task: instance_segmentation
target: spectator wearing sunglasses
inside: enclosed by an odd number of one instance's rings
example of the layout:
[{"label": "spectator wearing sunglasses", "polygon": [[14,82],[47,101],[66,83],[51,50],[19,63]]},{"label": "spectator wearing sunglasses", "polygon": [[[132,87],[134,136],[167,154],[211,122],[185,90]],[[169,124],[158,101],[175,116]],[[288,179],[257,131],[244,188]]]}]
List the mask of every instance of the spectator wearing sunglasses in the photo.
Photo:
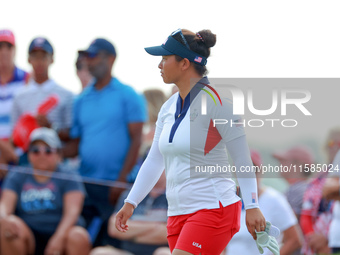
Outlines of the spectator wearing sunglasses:
[{"label": "spectator wearing sunglasses", "polygon": [[90,249],[89,238],[85,229],[79,226],[80,222],[79,216],[82,208],[84,197],[84,189],[79,177],[69,172],[64,172],[60,164],[61,158],[60,150],[61,148],[61,142],[57,134],[54,130],[43,127],[33,131],[30,137],[30,143],[28,155],[33,171],[20,172],[15,169],[9,173],[4,183],[4,188],[0,205],[0,243],[1,241],[0,252],[3,255],[18,254],[88,254]]},{"label": "spectator wearing sunglasses", "polygon": [[[0,30],[0,165],[16,159],[16,156],[9,141],[11,133],[10,116],[14,97],[18,92],[28,81],[29,77],[28,73],[16,66],[15,64],[16,44],[14,35],[12,31],[3,29],[4,30]],[[6,172],[0,170],[0,189],[2,180]]]}]

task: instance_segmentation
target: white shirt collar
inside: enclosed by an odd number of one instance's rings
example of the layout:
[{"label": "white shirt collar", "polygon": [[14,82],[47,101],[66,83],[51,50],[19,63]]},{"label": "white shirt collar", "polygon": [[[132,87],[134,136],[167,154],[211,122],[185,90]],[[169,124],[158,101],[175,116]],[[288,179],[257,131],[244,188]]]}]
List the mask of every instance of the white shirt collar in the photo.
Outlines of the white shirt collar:
[{"label": "white shirt collar", "polygon": [[55,85],[56,87],[56,83],[52,80],[50,79],[41,84],[35,83],[37,82],[33,79],[32,79],[29,85],[32,87],[30,88],[37,90],[35,89],[46,91],[50,91]]}]

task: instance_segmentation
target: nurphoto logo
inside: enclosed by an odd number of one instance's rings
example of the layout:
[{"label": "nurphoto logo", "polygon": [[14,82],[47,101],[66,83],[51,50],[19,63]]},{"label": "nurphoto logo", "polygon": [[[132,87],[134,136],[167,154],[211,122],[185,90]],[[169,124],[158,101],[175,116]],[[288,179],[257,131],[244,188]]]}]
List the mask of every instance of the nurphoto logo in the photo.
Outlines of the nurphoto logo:
[{"label": "nurphoto logo", "polygon": [[[233,115],[237,115],[243,118],[246,112],[259,117],[246,120],[244,119],[239,119],[236,121],[224,119],[213,119],[214,126],[228,124],[231,126],[240,125],[252,127],[261,127],[268,123],[271,127],[275,127],[275,125],[279,124],[283,127],[295,127],[299,124],[296,118],[289,118],[288,107],[297,109],[303,116],[312,116],[306,105],[311,99],[311,92],[305,89],[272,89],[264,95],[260,93],[255,94],[253,89],[247,89],[246,92],[236,86],[228,84],[219,84],[215,84],[216,89],[209,85],[206,85],[206,88],[201,89],[207,93],[202,94],[201,99],[201,114],[206,116],[208,111],[207,94],[211,97],[216,107],[217,105],[223,106],[221,98],[228,98],[232,100]],[[254,100],[261,101],[270,102],[270,106],[264,109],[258,109],[254,104]],[[274,114],[279,114],[282,118],[271,118],[269,117]]]}]

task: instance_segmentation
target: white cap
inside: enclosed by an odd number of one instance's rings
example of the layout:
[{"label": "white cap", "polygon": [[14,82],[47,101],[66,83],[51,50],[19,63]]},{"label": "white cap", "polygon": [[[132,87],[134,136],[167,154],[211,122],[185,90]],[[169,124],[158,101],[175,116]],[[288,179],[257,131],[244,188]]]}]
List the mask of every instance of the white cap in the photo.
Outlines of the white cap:
[{"label": "white cap", "polygon": [[61,142],[59,138],[57,133],[52,129],[44,127],[40,127],[42,128],[38,128],[33,131],[30,136],[30,143],[32,143],[39,140],[45,142],[49,147],[58,149],[62,147]]}]

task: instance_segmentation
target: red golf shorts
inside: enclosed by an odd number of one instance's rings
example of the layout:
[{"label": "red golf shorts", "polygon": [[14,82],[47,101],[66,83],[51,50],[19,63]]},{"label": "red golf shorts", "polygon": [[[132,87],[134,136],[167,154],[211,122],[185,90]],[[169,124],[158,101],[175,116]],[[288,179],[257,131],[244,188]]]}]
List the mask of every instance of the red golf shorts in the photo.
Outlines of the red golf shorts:
[{"label": "red golf shorts", "polygon": [[194,254],[219,255],[227,245],[235,233],[239,231],[240,227],[241,201],[240,201],[233,204],[223,207],[220,202],[220,208],[214,209],[203,209],[191,214],[172,216],[168,217],[167,230],[167,238],[171,252],[175,249],[182,250]]}]

